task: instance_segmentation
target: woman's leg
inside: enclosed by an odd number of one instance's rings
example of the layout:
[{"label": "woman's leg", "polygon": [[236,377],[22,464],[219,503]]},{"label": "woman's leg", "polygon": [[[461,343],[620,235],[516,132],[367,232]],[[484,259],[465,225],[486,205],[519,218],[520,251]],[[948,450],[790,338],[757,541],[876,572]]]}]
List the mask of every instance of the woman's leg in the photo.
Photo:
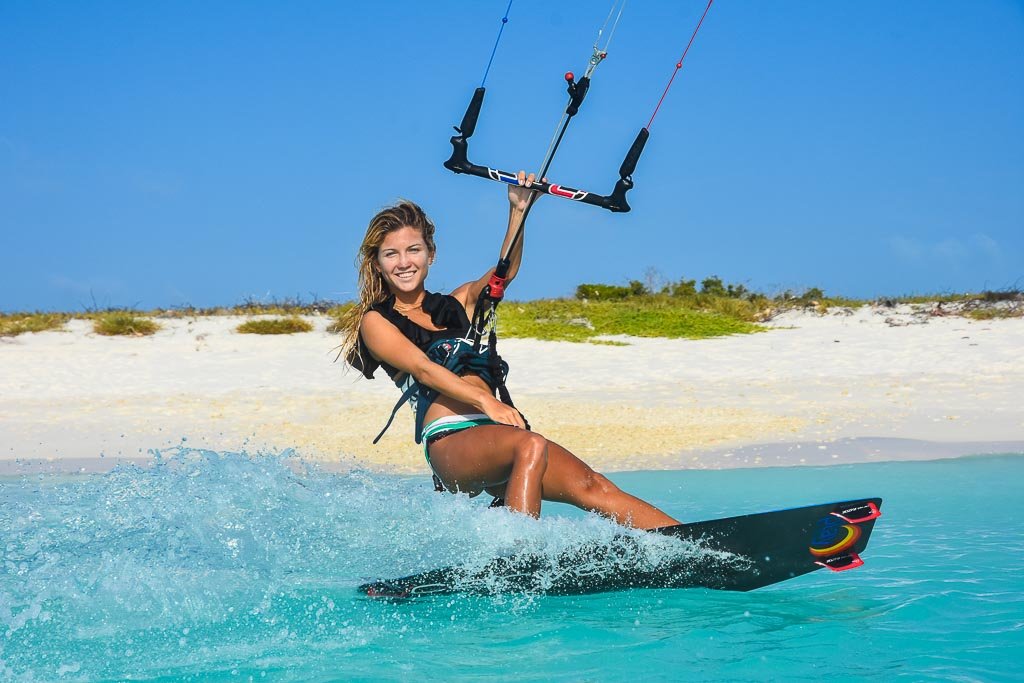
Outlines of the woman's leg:
[{"label": "woman's leg", "polygon": [[433,470],[449,490],[468,492],[474,495],[487,488],[504,485],[506,507],[538,518],[541,507],[542,481],[547,467],[548,443],[541,435],[509,426],[499,425],[484,425],[464,430],[441,439],[430,447],[430,463]]},{"label": "woman's leg", "polygon": [[511,509],[535,516],[539,516],[541,499],[567,503],[608,516],[621,524],[643,528],[653,528],[680,523],[642,500],[626,493],[567,450],[535,433],[506,426],[487,425],[469,429],[444,438],[430,447],[430,459],[432,468],[450,490],[465,491],[474,494],[486,489],[495,492],[504,484],[506,505]]},{"label": "woman's leg", "polygon": [[645,501],[621,490],[613,483],[567,450],[553,442],[548,442],[549,464],[543,480],[543,499],[566,503],[610,517],[620,524],[645,529],[676,525],[681,523]]}]

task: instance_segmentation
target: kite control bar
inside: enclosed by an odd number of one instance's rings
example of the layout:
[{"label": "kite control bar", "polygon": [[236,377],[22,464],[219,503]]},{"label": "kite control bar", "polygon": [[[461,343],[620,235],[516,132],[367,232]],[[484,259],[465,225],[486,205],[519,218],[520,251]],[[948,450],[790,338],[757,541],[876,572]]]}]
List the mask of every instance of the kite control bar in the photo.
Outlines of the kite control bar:
[{"label": "kite control bar", "polygon": [[[631,177],[649,136],[648,129],[643,127],[634,141],[619,169],[619,179],[610,195],[602,195],[562,185],[536,180],[530,187],[538,192],[600,207],[615,212],[629,212],[630,208],[625,195],[634,185]],[[453,149],[451,157],[444,163],[445,167],[456,173],[466,174],[518,186],[518,178],[516,174],[475,164],[468,160],[468,139],[474,134],[485,92],[485,87],[478,87],[475,92],[460,125],[454,129],[459,134],[450,138]],[[576,114],[589,86],[589,78],[585,76],[577,83],[570,72],[566,77],[570,99],[566,112],[570,118]]]}]

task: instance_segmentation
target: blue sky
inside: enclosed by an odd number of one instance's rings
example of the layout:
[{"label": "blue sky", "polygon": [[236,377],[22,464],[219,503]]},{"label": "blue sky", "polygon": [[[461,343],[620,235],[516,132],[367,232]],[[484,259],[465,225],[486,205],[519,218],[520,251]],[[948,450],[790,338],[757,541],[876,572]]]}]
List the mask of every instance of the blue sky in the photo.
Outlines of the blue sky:
[{"label": "blue sky", "polygon": [[[438,225],[439,257],[429,280],[433,289],[449,289],[493,266],[504,226],[503,186],[443,170],[452,131],[481,78],[506,1],[396,2],[56,2],[4,0],[0,13],[0,310],[79,310],[86,306],[207,306],[288,297],[350,299],[356,290],[353,260],[367,221],[378,208],[402,196],[422,203]],[[652,129],[626,215],[546,197],[531,214],[524,268],[508,295],[514,299],[569,295],[580,282],[624,283],[630,279],[720,276],[765,291],[821,285],[828,293],[862,296],[1024,286],[1024,6],[1020,1],[772,2],[717,0]],[[581,72],[610,3],[516,1],[488,82],[488,94],[469,158],[508,170],[537,167],[564,104],[563,71]],[[705,4],[703,0],[630,0],[603,66],[549,173],[553,181],[606,193],[614,183],[623,154],[648,118]]]}]

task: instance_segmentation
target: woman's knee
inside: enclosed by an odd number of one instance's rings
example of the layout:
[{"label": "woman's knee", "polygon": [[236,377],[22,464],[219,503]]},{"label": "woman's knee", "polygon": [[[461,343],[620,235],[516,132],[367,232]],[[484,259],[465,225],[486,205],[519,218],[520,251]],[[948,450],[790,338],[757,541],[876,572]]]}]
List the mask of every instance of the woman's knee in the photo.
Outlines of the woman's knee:
[{"label": "woman's knee", "polygon": [[548,457],[548,441],[543,436],[533,433],[528,433],[516,446],[514,450],[514,456],[515,464],[532,469],[534,468],[545,469],[547,465]]},{"label": "woman's knee", "polygon": [[618,487],[614,484],[605,476],[597,472],[591,470],[583,477],[578,490],[578,497],[585,502],[598,501],[603,499],[619,491]]}]

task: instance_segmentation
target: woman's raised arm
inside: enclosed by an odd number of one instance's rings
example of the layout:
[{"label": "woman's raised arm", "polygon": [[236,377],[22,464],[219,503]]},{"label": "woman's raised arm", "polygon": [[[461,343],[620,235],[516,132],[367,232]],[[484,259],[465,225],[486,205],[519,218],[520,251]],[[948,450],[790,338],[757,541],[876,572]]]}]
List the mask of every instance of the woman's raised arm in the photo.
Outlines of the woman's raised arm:
[{"label": "woman's raised arm", "polygon": [[[514,279],[522,261],[525,233],[524,218],[530,206],[539,196],[531,188],[536,175],[521,170],[518,175],[519,185],[508,187],[509,210],[508,226],[499,255],[505,255],[514,239],[515,243],[508,255],[510,265],[506,279],[506,285]],[[480,279],[465,284],[456,289],[453,293],[463,304],[470,316],[481,293],[495,271],[492,267]]]}]

